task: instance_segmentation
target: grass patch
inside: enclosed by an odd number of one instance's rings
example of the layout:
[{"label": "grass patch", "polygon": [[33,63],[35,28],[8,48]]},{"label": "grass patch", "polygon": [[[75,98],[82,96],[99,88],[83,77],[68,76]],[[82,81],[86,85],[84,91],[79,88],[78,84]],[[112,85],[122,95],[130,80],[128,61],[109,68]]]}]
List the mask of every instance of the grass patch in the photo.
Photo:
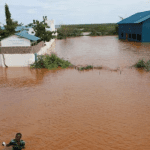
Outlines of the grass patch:
[{"label": "grass patch", "polygon": [[83,70],[93,69],[92,68],[94,67],[90,65],[89,65],[85,67],[81,67],[78,69],[82,71]]},{"label": "grass patch", "polygon": [[139,68],[145,69],[146,71],[150,71],[150,60],[146,62],[142,59],[143,60],[139,60],[134,66],[134,67]]},{"label": "grass patch", "polygon": [[62,59],[58,57],[57,56],[55,53],[50,54],[52,55],[45,54],[47,55],[41,55],[37,56],[38,58],[38,60],[34,62],[34,63],[30,65],[30,68],[47,68],[49,70],[58,68],[60,66],[62,68],[68,68],[68,67],[73,65],[68,61]]}]

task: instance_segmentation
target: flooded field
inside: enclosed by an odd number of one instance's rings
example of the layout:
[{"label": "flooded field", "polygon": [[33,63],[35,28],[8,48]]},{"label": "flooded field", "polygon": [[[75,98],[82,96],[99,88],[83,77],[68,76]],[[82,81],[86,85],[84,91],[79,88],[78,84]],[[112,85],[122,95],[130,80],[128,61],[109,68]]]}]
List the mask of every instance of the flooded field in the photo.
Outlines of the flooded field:
[{"label": "flooded field", "polygon": [[[130,150],[148,150],[150,146],[150,73],[142,70],[128,67],[135,63],[140,59],[145,58],[145,60],[150,60],[150,45],[146,44],[119,41],[116,36],[93,37],[83,36],[84,37],[71,38],[64,40],[56,40],[56,46],[55,50],[59,57],[69,60],[72,64],[79,65],[85,65],[87,64],[95,66],[102,65],[105,69],[96,69],[84,71],[80,71],[73,69],[59,69],[47,71],[47,69],[31,70],[28,68],[0,68],[0,128],[1,126],[0,139],[1,142],[5,141],[7,143],[14,138],[17,132],[21,132],[23,135],[22,139],[26,141],[26,149],[31,150],[39,150],[43,149],[48,150]],[[114,71],[117,67],[121,70]],[[0,145],[0,149],[4,148]]]}]

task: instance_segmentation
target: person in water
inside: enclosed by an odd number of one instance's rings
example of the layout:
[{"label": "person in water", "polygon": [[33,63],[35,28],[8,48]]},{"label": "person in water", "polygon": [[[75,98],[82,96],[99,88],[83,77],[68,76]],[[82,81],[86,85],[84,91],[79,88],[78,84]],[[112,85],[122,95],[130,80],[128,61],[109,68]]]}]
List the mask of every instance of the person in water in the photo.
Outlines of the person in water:
[{"label": "person in water", "polygon": [[6,144],[6,147],[12,146],[13,147],[12,150],[21,150],[25,148],[25,141],[21,140],[22,136],[22,134],[21,133],[17,133],[15,139],[11,140],[9,144]]}]

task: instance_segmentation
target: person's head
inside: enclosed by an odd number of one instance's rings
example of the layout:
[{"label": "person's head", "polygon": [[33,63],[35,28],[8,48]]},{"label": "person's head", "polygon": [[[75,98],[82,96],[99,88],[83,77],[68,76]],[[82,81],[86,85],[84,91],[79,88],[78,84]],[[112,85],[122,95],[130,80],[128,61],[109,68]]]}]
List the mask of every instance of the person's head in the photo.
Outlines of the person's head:
[{"label": "person's head", "polygon": [[21,133],[17,133],[15,138],[17,141],[21,141],[20,140],[22,136],[22,134]]}]

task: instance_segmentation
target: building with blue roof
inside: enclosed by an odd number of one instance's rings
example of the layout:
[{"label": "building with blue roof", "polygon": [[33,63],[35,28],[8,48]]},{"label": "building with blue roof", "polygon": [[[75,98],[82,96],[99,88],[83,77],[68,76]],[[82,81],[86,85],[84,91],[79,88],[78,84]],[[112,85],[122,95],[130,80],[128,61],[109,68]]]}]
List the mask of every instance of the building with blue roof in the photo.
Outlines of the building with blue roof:
[{"label": "building with blue roof", "polygon": [[150,11],[146,11],[144,12],[140,12],[133,15],[129,17],[124,19],[116,24],[118,24],[118,33],[119,39],[125,39],[123,40],[127,39],[128,41],[145,42],[150,42]]},{"label": "building with blue roof", "polygon": [[[32,28],[32,30],[31,30],[31,27],[19,26],[17,26],[15,30],[15,31],[19,31],[13,35],[10,36],[2,39],[0,44],[1,44],[2,47],[7,47],[22,46],[31,46],[33,42],[34,43],[38,41],[39,39],[40,41],[40,38],[35,36],[34,34],[30,34],[29,30],[30,31],[34,31]],[[2,30],[6,29],[4,28],[6,27],[1,27]]]},{"label": "building with blue roof", "polygon": [[[36,41],[40,39],[41,38],[34,36],[36,35],[31,34],[30,35],[28,31],[32,28],[31,27],[19,26],[17,26],[15,30],[16,31],[21,31],[17,33],[14,34],[20,37],[25,38],[32,41]],[[4,28],[6,27],[1,27],[2,30],[6,29]]]}]

